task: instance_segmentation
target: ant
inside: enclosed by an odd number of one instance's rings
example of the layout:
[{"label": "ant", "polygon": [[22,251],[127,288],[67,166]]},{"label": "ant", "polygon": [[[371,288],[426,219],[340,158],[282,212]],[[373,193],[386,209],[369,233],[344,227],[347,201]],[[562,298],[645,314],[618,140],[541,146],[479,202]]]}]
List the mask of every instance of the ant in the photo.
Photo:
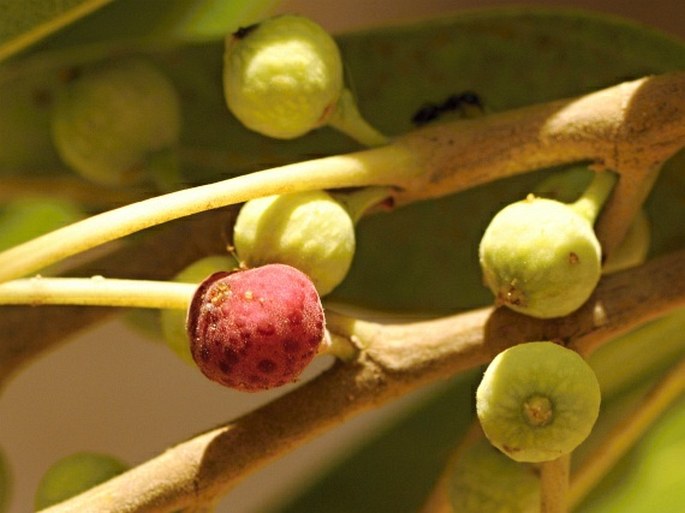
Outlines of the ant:
[{"label": "ant", "polygon": [[484,111],[483,103],[479,95],[471,91],[466,91],[459,94],[450,95],[442,104],[427,103],[422,107],[412,116],[411,120],[414,125],[419,126],[424,125],[436,119],[444,113],[458,111],[465,116],[469,115],[466,109],[473,107],[482,112]]}]

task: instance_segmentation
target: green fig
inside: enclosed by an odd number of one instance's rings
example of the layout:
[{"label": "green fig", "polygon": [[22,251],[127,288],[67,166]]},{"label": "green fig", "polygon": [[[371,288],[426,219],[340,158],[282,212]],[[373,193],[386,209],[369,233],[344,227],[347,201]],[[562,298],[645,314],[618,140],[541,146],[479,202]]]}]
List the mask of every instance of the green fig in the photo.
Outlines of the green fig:
[{"label": "green fig", "polygon": [[616,179],[609,173],[600,173],[579,200],[569,205],[557,201],[529,195],[526,199],[509,205],[496,214],[487,228],[480,242],[479,257],[485,283],[495,295],[496,303],[528,315],[541,318],[550,318],[568,315],[585,303],[594,290],[601,276],[601,248],[593,229],[593,222]]},{"label": "green fig", "polygon": [[596,375],[589,365],[578,353],[549,341],[526,343],[514,346],[498,354],[487,368],[476,393],[476,405],[478,418],[485,434],[492,444],[514,460],[524,462],[540,462],[552,460],[569,453],[589,435],[598,416],[601,397],[599,384]]},{"label": "green fig", "polygon": [[174,160],[171,155],[180,136],[181,125],[180,102],[176,90],[168,78],[149,61],[141,57],[127,57],[113,62],[103,62],[85,70],[65,87],[56,98],[51,120],[53,140],[62,159],[79,174],[97,183],[112,186],[125,186],[143,179],[145,170],[162,175],[161,166],[173,173]]},{"label": "green fig", "polygon": [[366,122],[360,113],[352,93],[344,87],[342,58],[336,42],[321,26],[305,17],[296,15],[279,15],[238,30],[227,38],[223,71],[224,95],[228,108],[245,127],[266,136],[281,139],[293,139],[325,125],[330,125],[362,143],[372,146],[388,143],[388,139]]},{"label": "green fig", "polygon": [[356,247],[354,222],[347,210],[327,192],[321,191],[306,192],[263,197],[246,202],[240,211],[234,227],[234,244],[239,260],[250,268],[270,263],[281,263],[291,265],[309,276],[322,296],[334,289],[345,277],[351,265]]}]

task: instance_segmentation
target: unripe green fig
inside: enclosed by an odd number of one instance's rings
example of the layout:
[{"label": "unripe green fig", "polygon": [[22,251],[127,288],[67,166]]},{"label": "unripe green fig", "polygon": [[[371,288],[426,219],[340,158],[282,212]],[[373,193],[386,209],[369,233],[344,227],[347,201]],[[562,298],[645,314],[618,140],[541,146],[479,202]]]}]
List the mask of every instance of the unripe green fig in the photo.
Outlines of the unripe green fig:
[{"label": "unripe green fig", "polygon": [[125,186],[142,179],[147,168],[158,172],[157,167],[169,165],[169,155],[179,139],[181,127],[180,101],[173,85],[168,78],[149,61],[141,57],[127,57],[113,62],[103,62],[85,70],[68,84],[57,96],[51,120],[53,140],[62,159],[79,174],[97,183],[113,186]]},{"label": "unripe green fig", "polygon": [[274,138],[289,139],[297,137],[325,124],[333,111],[343,89],[343,69],[340,53],[336,43],[322,27],[305,17],[294,15],[283,15],[270,18],[249,27],[241,29],[227,38],[224,66],[224,88],[226,101],[229,109],[247,128]]},{"label": "unripe green fig", "polygon": [[534,513],[539,511],[540,497],[540,480],[533,465],[514,461],[493,447],[486,439],[481,437],[465,449],[449,469],[448,494],[453,513]]},{"label": "unripe green fig", "polygon": [[534,317],[547,318],[567,315],[581,306],[590,296],[599,280],[601,273],[601,249],[591,224],[566,205],[553,200],[531,197],[525,200],[507,206],[493,218],[480,243],[479,256],[485,282],[495,295],[497,303]]},{"label": "unripe green fig", "polygon": [[106,454],[87,452],[80,452],[62,458],[50,467],[43,476],[37,488],[34,503],[37,511],[66,500],[110,479],[127,470],[129,466],[116,458]]},{"label": "unripe green fig", "polygon": [[[195,365],[191,354],[186,327],[187,312],[179,309],[166,309],[160,311],[160,322],[164,339],[173,352],[190,365]],[[176,275],[172,280],[180,282],[200,284],[207,276],[220,271],[230,271],[239,267],[234,257],[227,255],[212,255],[200,259],[190,264]]]},{"label": "unripe green fig", "polygon": [[235,117],[247,128],[266,136],[281,139],[293,139],[325,125],[330,125],[361,143],[370,146],[386,144],[389,139],[369,124],[359,112],[356,100],[350,90],[344,87],[342,58],[336,42],[322,27],[307,18],[296,15],[280,15],[238,30],[227,38],[224,59],[223,81],[226,104]]},{"label": "unripe green fig", "polygon": [[600,389],[596,375],[587,362],[576,352],[549,341],[524,343],[510,348],[498,354],[487,368],[476,393],[477,414],[484,432],[492,444],[514,460],[524,462],[540,462],[552,460],[569,453],[589,435],[598,416],[600,403]]},{"label": "unripe green fig", "polygon": [[569,204],[530,195],[524,200],[509,205],[496,214],[487,228],[480,242],[479,257],[485,283],[495,295],[496,303],[534,317],[545,318],[565,316],[576,310],[590,297],[601,276],[601,248],[593,229],[594,220],[615,182],[615,177],[610,173],[597,173],[591,184],[576,202]]},{"label": "unripe green fig", "polygon": [[282,263],[295,267],[309,276],[321,296],[325,295],[335,288],[346,276],[352,262],[356,245],[354,223],[347,210],[325,191],[309,191],[298,193],[269,196],[248,201],[241,208],[234,227],[234,245],[239,258],[247,267],[256,267],[269,263]]}]

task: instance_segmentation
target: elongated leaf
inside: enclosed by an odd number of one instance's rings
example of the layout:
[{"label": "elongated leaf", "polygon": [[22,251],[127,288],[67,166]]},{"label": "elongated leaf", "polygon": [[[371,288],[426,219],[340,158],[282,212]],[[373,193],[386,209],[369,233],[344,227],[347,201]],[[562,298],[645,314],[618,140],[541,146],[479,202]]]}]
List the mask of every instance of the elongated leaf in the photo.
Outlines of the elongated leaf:
[{"label": "elongated leaf", "polygon": [[242,0],[238,1],[212,0],[194,0],[193,5],[189,5],[187,0],[183,2],[176,0],[177,7],[165,16],[165,21],[160,24],[160,31],[169,33],[183,40],[204,40],[221,39],[236,30],[241,26],[250,24],[261,19],[278,4],[280,0]]},{"label": "elongated leaf", "polygon": [[[452,93],[473,89],[482,95],[490,109],[500,110],[534,102],[574,95],[640,75],[685,67],[685,44],[630,23],[572,11],[498,10],[477,12],[416,27],[394,28],[345,38],[345,53],[364,111],[387,131],[407,129],[412,111],[424,101],[439,101]],[[510,201],[521,198],[540,176],[536,173],[471,190],[448,198],[410,206],[386,216],[381,215],[363,220],[359,227],[359,247],[351,276],[336,292],[337,297],[373,305],[400,308],[463,308],[492,301],[480,283],[477,250],[479,237],[493,213]],[[415,439],[409,436],[402,445],[399,435],[410,422],[423,428],[420,450],[435,455],[449,451],[449,442],[431,432],[438,422],[423,410],[380,437],[371,440],[289,504],[273,511],[305,513],[323,511],[366,513],[407,513],[416,511],[427,491],[423,477],[434,476],[436,461],[414,461],[410,471],[404,465]],[[685,474],[672,463],[680,460],[668,458],[666,475],[654,460],[646,459],[640,475],[620,484],[617,500],[587,503],[583,513],[622,511],[652,513],[651,501],[661,491],[658,512],[677,513],[682,510]],[[647,205],[653,224],[653,255],[684,245],[685,235],[681,221],[684,215],[683,155],[678,155],[666,166]],[[471,411],[457,410],[450,404],[457,398],[442,397],[433,404],[436,412],[453,412],[462,420],[471,416]],[[651,490],[628,509],[622,509],[645,485]],[[472,395],[472,389],[454,390],[464,400]],[[384,469],[370,477],[367,468]],[[672,428],[682,439],[683,427]],[[424,483],[425,490],[413,484],[416,479]],[[650,347],[659,351],[657,336]],[[386,441],[398,435],[396,445]],[[635,457],[628,462],[637,465]]]},{"label": "elongated leaf", "polygon": [[108,4],[111,0],[11,0],[0,0],[0,62],[6,58],[78,19]]},{"label": "elongated leaf", "polygon": [[[685,67],[685,44],[630,23],[572,11],[518,10],[475,11],[450,19],[347,35],[339,39],[351,82],[363,113],[384,131],[395,135],[411,128],[411,115],[426,101],[441,101],[452,93],[473,89],[480,94],[490,110],[498,111],[542,101],[580,94],[633,77]],[[379,215],[360,222],[358,251],[349,277],[334,293],[334,298],[378,308],[444,310],[473,307],[491,301],[491,296],[482,285],[475,250],[480,234],[494,212],[510,201],[521,198],[539,178],[531,174],[446,198],[402,208],[389,215]],[[274,141],[245,130],[230,116],[224,104],[221,80],[223,43],[211,43],[151,54],[183,92],[185,179],[188,183],[203,183],[247,171],[357,148],[350,140],[326,128],[294,141]],[[47,135],[38,129],[46,125],[47,109],[33,100],[36,90],[49,97],[59,85],[58,74],[71,62],[79,62],[84,58],[77,48],[56,62],[36,57],[30,74],[13,73],[11,68],[0,74],[0,111],[4,109],[2,87],[25,99],[27,120],[37,120],[23,131],[9,124],[12,116],[0,121],[0,133],[24,134],[20,141],[36,141],[35,147],[27,143],[21,153],[30,164],[40,157],[55,158]],[[680,201],[685,187],[677,158],[663,173],[648,206],[650,217],[680,219],[685,215]],[[655,223],[653,250],[659,252],[682,243],[685,238],[683,223]],[[11,152],[13,166],[19,161],[17,144]],[[4,159],[0,150],[0,170]]]},{"label": "elongated leaf", "polygon": [[639,444],[622,459],[607,479],[607,483],[595,490],[579,509],[579,513],[649,513],[657,511],[664,513],[680,513],[685,503],[685,489],[683,471],[683,460],[685,456],[685,444],[683,435],[685,431],[685,400],[681,400],[670,409]]},{"label": "elongated leaf", "polygon": [[[524,105],[583,93],[633,77],[685,68],[685,44],[636,25],[580,12],[514,9],[472,12],[455,18],[353,34],[339,38],[351,83],[363,112],[372,122],[391,135],[411,129],[411,116],[426,101],[443,101],[448,95],[470,89],[480,93],[490,111],[500,111]],[[351,275],[334,295],[338,299],[381,308],[442,310],[472,307],[492,300],[480,283],[476,250],[480,234],[494,211],[525,193],[541,175],[531,174],[363,220],[359,227],[359,248]],[[212,43],[149,53],[173,79],[183,96],[185,169],[187,182],[200,183],[223,178],[231,174],[356,148],[356,144],[326,128],[294,142],[273,141],[244,130],[228,113],[224,104],[220,77],[223,43]],[[400,435],[367,447],[325,480],[327,484],[310,491],[292,511],[336,511],[336,504],[349,505],[345,511],[384,513],[410,511],[421,499],[447,451],[471,415],[471,386],[462,384],[433,404],[435,417],[422,411],[408,421],[419,429],[410,437],[399,427]],[[0,102],[0,112],[11,112],[10,120],[28,116],[17,140],[24,142],[21,151],[14,147],[9,171],[24,171],[35,154],[44,157],[41,164],[57,166],[46,129],[50,110],[38,100],[49,97],[60,87],[59,72],[115,53],[104,46],[99,53],[76,47],[67,51],[33,55],[30,60],[0,70],[0,100],[10,91],[26,107],[23,113]],[[683,158],[681,154],[666,167],[647,206],[655,225],[653,254],[685,244]],[[18,315],[12,339],[19,347],[29,332]],[[0,135],[16,133],[16,127],[0,118]],[[406,459],[410,444],[419,447],[423,456]],[[78,41],[77,28],[63,35],[65,43]],[[91,20],[79,27],[85,35],[99,25]],[[362,467],[380,469],[373,476],[359,471]],[[362,490],[359,501],[349,503],[354,490]],[[107,267],[107,274],[118,275],[116,265]],[[121,35],[122,27],[115,27],[113,35]],[[50,42],[57,48],[59,37]],[[336,492],[338,482],[346,484]]]}]

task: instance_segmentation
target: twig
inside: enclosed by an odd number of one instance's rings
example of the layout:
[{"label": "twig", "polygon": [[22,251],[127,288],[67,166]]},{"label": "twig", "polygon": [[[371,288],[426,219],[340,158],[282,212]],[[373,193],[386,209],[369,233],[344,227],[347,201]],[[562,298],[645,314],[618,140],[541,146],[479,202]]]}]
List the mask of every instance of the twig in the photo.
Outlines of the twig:
[{"label": "twig", "polygon": [[541,497],[540,513],[566,513],[569,511],[568,504],[568,494],[570,470],[570,454],[566,454],[554,460],[544,462],[540,464],[540,475]]},{"label": "twig", "polygon": [[171,309],[186,309],[197,287],[195,284],[162,281],[113,279],[96,276],[88,278],[45,278],[38,276],[33,278],[14,280],[0,284],[0,304],[29,304],[34,306],[47,305],[71,305]]},{"label": "twig", "polygon": [[404,184],[409,176],[416,174],[416,168],[410,164],[412,157],[390,146],[347,156],[337,156],[293,164],[240,176],[224,181],[183,190],[151,198],[123,207],[96,215],[52,232],[0,253],[0,281],[29,275],[50,264],[104,243],[168,221],[224,206],[239,203],[256,197],[307,190],[366,185]]},{"label": "twig", "polygon": [[622,419],[604,439],[603,443],[573,475],[570,488],[569,501],[572,508],[578,505],[601,479],[605,474],[640,438],[668,407],[685,392],[685,359],[682,360],[672,368],[665,377],[660,380],[640,403],[633,409],[632,413]]},{"label": "twig", "polygon": [[0,62],[6,59],[10,56],[26,48],[60,29],[102,7],[112,0],[96,0],[89,2],[76,4],[64,10],[52,18],[34,26],[29,30],[25,30],[17,34],[0,44]]},{"label": "twig", "polygon": [[359,343],[360,352],[356,360],[336,364],[329,370],[290,393],[236,420],[176,446],[157,457],[71,500],[47,510],[51,513],[84,512],[133,513],[168,512],[198,502],[207,502],[229,491],[242,478],[299,445],[357,414],[428,383],[485,363],[504,348],[524,341],[552,339],[564,340],[582,352],[586,352],[643,323],[685,304],[685,250],[653,261],[641,267],[605,277],[588,304],[567,318],[535,321],[506,310],[487,308],[443,318],[412,323],[387,325],[363,321],[328,312],[328,326],[332,331]]},{"label": "twig", "polygon": [[685,145],[685,72],[646,78],[612,87],[583,97],[537,105],[503,113],[427,127],[408,134],[381,148],[287,165],[153,198],[95,216],[0,253],[0,281],[29,275],[54,262],[97,245],[172,219],[266,195],[315,189],[373,185],[390,185],[403,189],[396,195],[398,204],[443,196],[502,178],[554,165],[587,160],[622,174],[616,190],[609,200],[596,228],[606,254],[610,253],[622,239],[630,222],[650,190],[660,166]]}]

